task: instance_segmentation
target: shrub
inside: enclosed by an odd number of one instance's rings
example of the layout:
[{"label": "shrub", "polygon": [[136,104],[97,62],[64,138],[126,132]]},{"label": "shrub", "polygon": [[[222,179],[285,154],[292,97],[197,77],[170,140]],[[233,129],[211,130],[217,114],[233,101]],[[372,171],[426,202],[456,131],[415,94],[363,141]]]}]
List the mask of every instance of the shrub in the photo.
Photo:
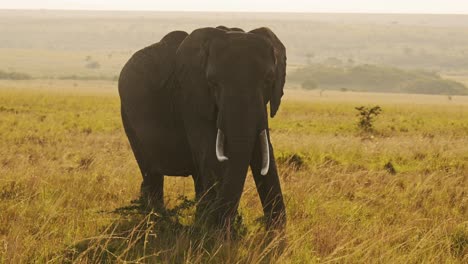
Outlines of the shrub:
[{"label": "shrub", "polygon": [[380,114],[382,110],[380,106],[376,106],[371,108],[363,106],[358,107],[354,108],[359,111],[358,115],[359,117],[358,126],[362,131],[367,132],[371,132],[375,129],[373,129],[374,118]]}]

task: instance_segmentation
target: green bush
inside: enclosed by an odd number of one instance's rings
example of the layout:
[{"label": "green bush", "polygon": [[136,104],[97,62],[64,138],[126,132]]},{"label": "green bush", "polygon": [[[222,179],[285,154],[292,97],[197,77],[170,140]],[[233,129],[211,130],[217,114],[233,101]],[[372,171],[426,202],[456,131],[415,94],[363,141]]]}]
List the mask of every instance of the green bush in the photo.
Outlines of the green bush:
[{"label": "green bush", "polygon": [[380,106],[370,107],[361,106],[359,107],[355,107],[355,109],[359,112],[358,115],[359,117],[358,126],[362,131],[367,132],[373,132],[374,130],[374,118],[378,116],[382,111],[381,107]]}]

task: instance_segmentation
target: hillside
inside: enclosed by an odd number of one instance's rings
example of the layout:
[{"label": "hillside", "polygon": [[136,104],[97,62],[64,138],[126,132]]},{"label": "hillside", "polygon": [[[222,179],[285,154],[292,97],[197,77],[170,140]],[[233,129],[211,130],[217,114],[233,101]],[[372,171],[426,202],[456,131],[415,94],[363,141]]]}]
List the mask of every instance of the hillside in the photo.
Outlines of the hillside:
[{"label": "hillside", "polygon": [[468,90],[464,84],[451,80],[444,79],[438,73],[419,70],[404,70],[399,68],[373,65],[339,66],[335,65],[313,64],[296,70],[289,74],[288,81],[300,83],[303,89],[341,90],[344,91],[348,90],[368,92],[407,93],[432,94],[457,95],[468,95]]},{"label": "hillside", "polygon": [[[315,63],[330,57],[336,57],[345,60],[351,59],[360,64],[367,63],[389,65],[406,68],[418,68],[447,71],[460,70],[468,70],[468,35],[463,32],[468,32],[468,16],[456,15],[322,14],[251,13],[128,12],[80,11],[14,11],[0,10],[0,55],[3,59],[0,63],[0,70],[14,70],[29,73],[27,63],[32,62],[41,62],[41,66],[45,68],[42,74],[52,75],[60,60],[67,60],[60,64],[83,65],[82,61],[88,55],[100,59],[102,71],[112,70],[113,76],[130,55],[137,50],[160,40],[168,32],[174,30],[183,30],[190,31],[199,27],[223,25],[241,27],[248,30],[262,26],[270,27],[281,39],[287,47],[289,64],[298,64]],[[69,58],[62,58],[63,54],[70,54]],[[70,71],[68,75],[77,74]],[[10,59],[11,52],[15,55]]]}]

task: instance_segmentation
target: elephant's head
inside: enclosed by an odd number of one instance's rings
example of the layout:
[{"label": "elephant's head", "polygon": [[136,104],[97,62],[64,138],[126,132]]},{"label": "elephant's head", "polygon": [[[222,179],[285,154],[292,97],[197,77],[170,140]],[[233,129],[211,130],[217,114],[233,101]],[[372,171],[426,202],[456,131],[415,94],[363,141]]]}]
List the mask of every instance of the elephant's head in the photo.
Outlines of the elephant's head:
[{"label": "elephant's head", "polygon": [[269,148],[267,103],[270,103],[270,116],[274,117],[279,107],[285,81],[286,58],[285,47],[269,28],[260,28],[247,33],[227,31],[213,28],[205,28],[194,31],[181,45],[178,52],[179,62],[189,66],[185,68],[185,72],[189,71],[190,81],[182,81],[182,85],[193,85],[190,95],[199,103],[194,103],[195,111],[199,112],[204,118],[212,120],[216,124],[217,134],[215,151],[219,162],[226,162],[232,173],[246,170],[252,157],[254,145],[261,146],[262,174],[268,173],[270,157]]}]

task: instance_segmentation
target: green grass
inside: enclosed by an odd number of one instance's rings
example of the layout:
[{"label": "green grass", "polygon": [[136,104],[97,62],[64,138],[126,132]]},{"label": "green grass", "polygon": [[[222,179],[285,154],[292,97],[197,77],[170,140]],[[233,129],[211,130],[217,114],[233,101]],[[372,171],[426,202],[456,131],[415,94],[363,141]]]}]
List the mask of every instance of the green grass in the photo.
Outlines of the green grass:
[{"label": "green grass", "polygon": [[[455,97],[450,101],[443,97],[367,94],[329,92],[320,97],[317,93],[288,91],[279,113],[270,123],[288,212],[288,223],[285,235],[266,234],[258,220],[263,215],[251,175],[247,180],[240,207],[243,223],[238,239],[229,241],[193,225],[193,207],[188,201],[193,198],[193,184],[190,178],[166,178],[166,204],[171,209],[167,215],[143,214],[132,201],[138,198],[141,177],[121,125],[118,99],[114,82],[82,81],[4,81],[0,82],[0,263],[91,262],[242,263],[307,263],[350,262],[419,263],[424,262],[465,263],[468,259],[468,186],[468,101],[466,97]],[[356,106],[377,104],[382,107],[383,113],[376,118],[374,135],[359,132]],[[384,167],[389,162],[393,164],[397,174],[390,174]]]}]

